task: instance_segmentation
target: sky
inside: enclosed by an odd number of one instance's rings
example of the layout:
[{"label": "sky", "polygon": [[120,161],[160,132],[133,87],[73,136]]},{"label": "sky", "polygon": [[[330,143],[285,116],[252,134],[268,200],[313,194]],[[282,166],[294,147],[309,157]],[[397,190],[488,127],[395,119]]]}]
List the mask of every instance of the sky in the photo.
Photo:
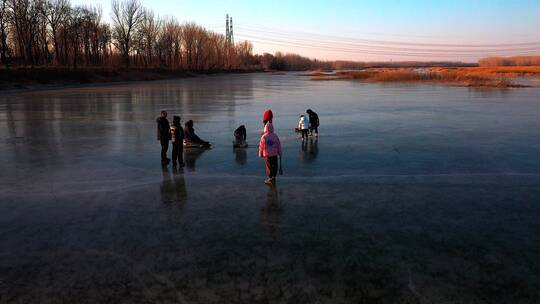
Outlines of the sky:
[{"label": "sky", "polygon": [[[213,31],[225,33],[225,15],[229,14],[233,19],[235,41],[250,40],[254,44],[254,53],[294,52],[308,57],[326,60],[385,61],[420,60],[424,61],[445,60],[472,62],[482,57],[498,55],[540,55],[540,0],[534,0],[400,0],[296,0],[292,1],[276,0],[269,1],[181,0],[168,1],[162,0],[140,0],[142,4],[160,16],[173,16],[181,22],[195,22]],[[102,6],[106,22],[110,20],[110,0],[71,0],[74,5]]]}]

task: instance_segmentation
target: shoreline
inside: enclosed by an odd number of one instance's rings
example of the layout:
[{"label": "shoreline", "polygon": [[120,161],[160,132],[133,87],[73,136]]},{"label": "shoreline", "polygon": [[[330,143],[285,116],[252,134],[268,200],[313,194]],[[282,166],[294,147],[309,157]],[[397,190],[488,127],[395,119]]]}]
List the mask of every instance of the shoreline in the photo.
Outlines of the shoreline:
[{"label": "shoreline", "polygon": [[75,70],[59,68],[16,68],[7,70],[6,69],[0,70],[0,94],[25,92],[60,89],[67,88],[74,88],[133,83],[176,79],[191,78],[208,75],[235,74],[266,72],[257,70],[241,70],[225,71],[203,72],[175,71],[163,69],[113,69],[91,68],[83,68]]}]

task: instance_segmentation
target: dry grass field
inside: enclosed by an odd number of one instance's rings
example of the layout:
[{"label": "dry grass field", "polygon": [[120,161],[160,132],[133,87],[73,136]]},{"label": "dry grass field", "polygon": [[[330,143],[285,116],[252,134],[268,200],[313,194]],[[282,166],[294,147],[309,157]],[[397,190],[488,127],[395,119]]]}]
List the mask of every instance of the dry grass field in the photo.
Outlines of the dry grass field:
[{"label": "dry grass field", "polygon": [[339,71],[331,73],[323,73],[319,72],[310,74],[312,80],[363,80],[371,82],[427,82],[444,83],[454,85],[476,87],[495,87],[504,88],[521,86],[514,83],[511,78],[520,77],[540,77],[540,66],[527,66],[519,67],[514,66],[510,67],[436,67],[416,69],[414,68],[369,68],[357,71]]}]

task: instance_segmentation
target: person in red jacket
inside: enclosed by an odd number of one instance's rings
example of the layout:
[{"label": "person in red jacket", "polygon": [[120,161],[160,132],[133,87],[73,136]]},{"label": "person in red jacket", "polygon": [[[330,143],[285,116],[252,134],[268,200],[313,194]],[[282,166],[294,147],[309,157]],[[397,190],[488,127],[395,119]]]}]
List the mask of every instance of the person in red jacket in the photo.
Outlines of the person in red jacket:
[{"label": "person in red jacket", "polygon": [[266,125],[268,123],[272,123],[273,119],[273,114],[271,109],[267,109],[269,110],[266,110],[263,116],[263,125]]},{"label": "person in red jacket", "polygon": [[264,182],[269,185],[274,185],[278,171],[278,157],[281,157],[282,153],[282,149],[280,141],[278,136],[274,132],[273,124],[269,123],[265,125],[264,132],[260,140],[259,151],[259,157],[264,158],[266,167],[266,173],[268,177]]}]

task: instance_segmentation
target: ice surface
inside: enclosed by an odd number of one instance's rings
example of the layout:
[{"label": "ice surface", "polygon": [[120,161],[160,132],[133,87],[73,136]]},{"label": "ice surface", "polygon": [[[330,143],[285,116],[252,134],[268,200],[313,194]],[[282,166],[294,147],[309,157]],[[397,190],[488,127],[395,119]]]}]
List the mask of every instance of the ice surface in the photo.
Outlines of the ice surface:
[{"label": "ice surface", "polygon": [[[426,85],[377,85],[354,82],[316,82],[292,73],[283,75],[263,74],[209,76],[189,79],[8,94],[0,95],[0,155],[2,160],[0,187],[0,303],[23,302],[80,302],[281,303],[425,303],[535,303],[540,296],[540,205],[540,90],[535,88],[501,91],[481,91],[464,88]],[[194,121],[197,134],[214,144],[210,151],[186,153],[187,167],[178,172],[161,168],[154,121],[161,109]],[[263,184],[264,164],[256,155],[263,111],[270,107],[274,112],[276,130],[284,145],[284,174],[273,189]],[[302,143],[293,131],[298,117],[309,107],[321,116],[320,137]],[[232,149],[233,129],[242,124],[247,125],[249,149]]]}]

